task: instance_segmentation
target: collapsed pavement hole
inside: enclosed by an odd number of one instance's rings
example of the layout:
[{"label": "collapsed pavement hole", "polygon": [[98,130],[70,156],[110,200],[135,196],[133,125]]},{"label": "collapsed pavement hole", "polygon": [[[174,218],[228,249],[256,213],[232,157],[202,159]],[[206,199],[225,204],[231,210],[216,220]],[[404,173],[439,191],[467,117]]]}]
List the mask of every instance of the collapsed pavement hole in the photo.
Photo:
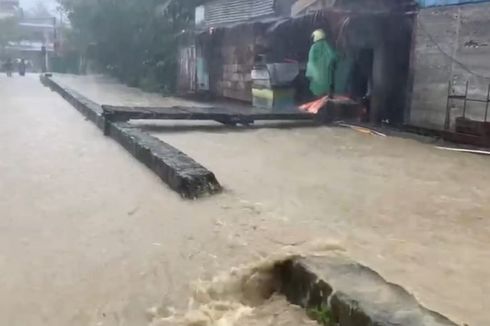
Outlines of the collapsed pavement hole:
[{"label": "collapsed pavement hole", "polygon": [[308,317],[316,321],[321,325],[333,325],[338,323],[339,318],[332,315],[329,299],[332,295],[333,291],[332,287],[318,277],[295,260],[295,258],[291,258],[283,261],[279,261],[273,264],[271,268],[253,270],[251,274],[243,280],[241,291],[242,297],[241,303],[254,308],[267,304],[275,297],[280,296],[284,297],[289,303],[303,308]]},{"label": "collapsed pavement hole", "polygon": [[275,265],[274,268],[274,272],[278,285],[279,283],[278,293],[286,296],[287,300],[291,303],[302,307],[306,309],[320,309],[328,305],[328,299],[333,292],[333,288],[295,260],[291,259]]}]

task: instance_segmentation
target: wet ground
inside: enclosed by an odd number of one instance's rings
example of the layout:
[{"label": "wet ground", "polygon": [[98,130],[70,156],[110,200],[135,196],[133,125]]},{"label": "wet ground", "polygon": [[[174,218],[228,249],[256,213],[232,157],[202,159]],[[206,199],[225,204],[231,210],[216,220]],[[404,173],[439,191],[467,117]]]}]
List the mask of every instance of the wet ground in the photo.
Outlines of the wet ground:
[{"label": "wet ground", "polygon": [[[470,325],[489,325],[490,321],[485,299],[490,290],[489,270],[490,266],[490,170],[487,157],[441,151],[432,146],[405,139],[369,136],[345,129],[324,127],[293,129],[259,128],[237,132],[213,123],[197,125],[144,123],[154,135],[182,150],[213,171],[227,190],[223,194],[195,202],[183,201],[114,142],[102,136],[99,130],[55,94],[42,87],[35,77],[7,80],[3,75],[0,79],[0,96],[3,100],[0,127],[0,249],[0,265],[5,281],[0,284],[0,320],[9,325],[43,324],[48,325],[143,325],[148,323],[147,308],[154,306],[172,306],[182,310],[191,296],[191,280],[211,278],[216,273],[269,254],[286,245],[299,245],[316,238],[338,241],[355,258],[375,269],[390,281],[403,285],[430,308]],[[92,100],[106,104],[147,105],[173,105],[180,102],[125,87],[100,77],[57,77]]]}]

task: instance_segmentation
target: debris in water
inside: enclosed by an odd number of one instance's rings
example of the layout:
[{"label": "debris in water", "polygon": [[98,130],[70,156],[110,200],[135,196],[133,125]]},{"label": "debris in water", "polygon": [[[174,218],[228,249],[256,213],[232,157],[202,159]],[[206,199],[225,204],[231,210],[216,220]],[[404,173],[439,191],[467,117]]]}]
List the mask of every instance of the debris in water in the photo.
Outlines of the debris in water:
[{"label": "debris in water", "polygon": [[438,149],[442,150],[458,152],[475,154],[482,155],[490,155],[490,151],[477,150],[469,149],[458,148],[444,147],[435,147]]},{"label": "debris in water", "polygon": [[357,126],[344,123],[338,123],[337,125],[341,127],[348,128],[364,134],[373,135],[383,137],[387,137],[387,135],[382,133],[375,130],[364,127]]}]

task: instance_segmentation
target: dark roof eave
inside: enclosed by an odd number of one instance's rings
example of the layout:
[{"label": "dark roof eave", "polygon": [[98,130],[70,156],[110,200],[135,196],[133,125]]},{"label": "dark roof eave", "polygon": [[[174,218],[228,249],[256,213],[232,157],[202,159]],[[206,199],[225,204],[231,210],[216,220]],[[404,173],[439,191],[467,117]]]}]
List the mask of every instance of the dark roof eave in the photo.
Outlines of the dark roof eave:
[{"label": "dark roof eave", "polygon": [[240,21],[230,23],[226,23],[209,25],[203,24],[198,27],[197,25],[195,29],[198,34],[206,31],[211,28],[222,29],[229,29],[234,28],[238,26],[249,25],[257,24],[258,23],[262,23],[266,24],[275,23],[282,20],[289,19],[289,17],[282,17],[270,15],[271,16],[265,16],[250,20]]}]

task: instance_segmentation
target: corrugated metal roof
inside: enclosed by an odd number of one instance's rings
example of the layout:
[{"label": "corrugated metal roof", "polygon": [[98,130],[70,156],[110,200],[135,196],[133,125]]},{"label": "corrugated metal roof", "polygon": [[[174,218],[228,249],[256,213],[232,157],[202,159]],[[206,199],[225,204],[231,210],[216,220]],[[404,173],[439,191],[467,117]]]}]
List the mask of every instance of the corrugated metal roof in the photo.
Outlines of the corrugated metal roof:
[{"label": "corrugated metal roof", "polygon": [[212,26],[241,22],[267,16],[275,15],[274,6],[274,0],[215,0],[205,4],[205,25]]},{"label": "corrugated metal roof", "polygon": [[485,2],[489,2],[489,0],[418,0],[419,5],[422,7],[428,7],[443,6],[452,5],[463,4],[472,3]]}]

